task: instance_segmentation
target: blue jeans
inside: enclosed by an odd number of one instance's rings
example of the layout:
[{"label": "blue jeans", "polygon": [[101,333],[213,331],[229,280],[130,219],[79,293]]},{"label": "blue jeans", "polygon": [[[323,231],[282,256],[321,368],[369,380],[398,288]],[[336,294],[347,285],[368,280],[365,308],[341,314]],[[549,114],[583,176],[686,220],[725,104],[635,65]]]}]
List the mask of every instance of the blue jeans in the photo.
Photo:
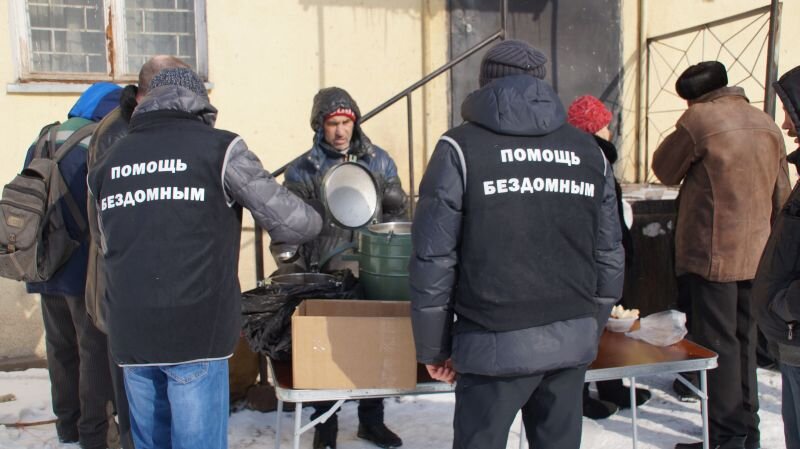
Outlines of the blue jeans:
[{"label": "blue jeans", "polygon": [[800,367],[779,363],[780,370],[782,375],[782,414],[784,425],[785,444],[787,449],[800,449]]},{"label": "blue jeans", "polygon": [[229,405],[228,360],[216,360],[172,365],[123,367],[125,387],[129,403],[131,427],[136,449],[227,449],[227,436]]}]

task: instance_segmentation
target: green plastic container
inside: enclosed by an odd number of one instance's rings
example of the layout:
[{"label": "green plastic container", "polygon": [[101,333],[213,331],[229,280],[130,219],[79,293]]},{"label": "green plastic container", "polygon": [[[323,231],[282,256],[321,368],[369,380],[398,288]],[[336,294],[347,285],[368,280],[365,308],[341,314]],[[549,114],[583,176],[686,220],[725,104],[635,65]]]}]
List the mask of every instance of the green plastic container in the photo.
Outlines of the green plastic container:
[{"label": "green plastic container", "polygon": [[389,222],[370,225],[363,229],[359,230],[357,253],[352,257],[359,262],[359,279],[367,299],[386,300],[410,300],[410,290],[408,280],[408,264],[411,253],[411,222]]}]

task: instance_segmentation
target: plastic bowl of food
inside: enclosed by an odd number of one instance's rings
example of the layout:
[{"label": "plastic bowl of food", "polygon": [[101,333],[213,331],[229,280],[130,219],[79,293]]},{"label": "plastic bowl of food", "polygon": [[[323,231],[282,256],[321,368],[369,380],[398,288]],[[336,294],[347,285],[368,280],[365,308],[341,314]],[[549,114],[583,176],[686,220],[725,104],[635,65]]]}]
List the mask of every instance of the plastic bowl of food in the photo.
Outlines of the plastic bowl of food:
[{"label": "plastic bowl of food", "polygon": [[606,327],[609,331],[621,333],[622,332],[626,332],[630,330],[635,322],[639,318],[635,317],[623,318],[618,318],[610,317],[607,322]]}]

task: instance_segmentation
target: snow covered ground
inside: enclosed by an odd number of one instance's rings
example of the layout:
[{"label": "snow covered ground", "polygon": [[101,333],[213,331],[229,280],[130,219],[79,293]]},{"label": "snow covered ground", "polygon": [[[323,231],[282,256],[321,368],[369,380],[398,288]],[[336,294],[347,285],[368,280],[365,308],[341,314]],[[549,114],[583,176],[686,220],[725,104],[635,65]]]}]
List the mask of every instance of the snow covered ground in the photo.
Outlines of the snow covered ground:
[{"label": "snow covered ground", "polygon": [[[699,403],[682,403],[671,394],[672,375],[641,378],[639,382],[653,391],[653,398],[639,409],[639,448],[672,448],[676,442],[698,441],[701,433]],[[450,447],[452,436],[452,416],[454,399],[451,393],[436,395],[386,399],[386,423],[403,438],[405,449],[445,449]],[[53,418],[49,396],[50,384],[46,369],[31,369],[23,372],[0,373],[0,396],[10,393],[15,395],[17,400],[0,404],[0,423],[41,421]],[[245,410],[231,415],[229,431],[229,444],[231,449],[263,449],[274,448],[276,413],[262,413]],[[762,447],[770,449],[785,448],[780,414],[781,392],[780,374],[772,371],[758,370],[759,386]],[[625,410],[608,419],[599,421],[584,420],[582,449],[617,449],[631,447],[630,410]],[[76,449],[77,445],[58,444],[54,424],[21,428],[11,428],[0,425],[0,449]],[[370,449],[376,447],[355,437],[357,425],[356,404],[348,401],[340,414],[338,449]],[[293,414],[285,413],[282,420],[282,447],[289,448]],[[519,419],[512,427],[507,448],[519,448]],[[301,447],[310,449],[313,431],[303,435]],[[306,407],[303,414],[306,421],[312,410]]]}]

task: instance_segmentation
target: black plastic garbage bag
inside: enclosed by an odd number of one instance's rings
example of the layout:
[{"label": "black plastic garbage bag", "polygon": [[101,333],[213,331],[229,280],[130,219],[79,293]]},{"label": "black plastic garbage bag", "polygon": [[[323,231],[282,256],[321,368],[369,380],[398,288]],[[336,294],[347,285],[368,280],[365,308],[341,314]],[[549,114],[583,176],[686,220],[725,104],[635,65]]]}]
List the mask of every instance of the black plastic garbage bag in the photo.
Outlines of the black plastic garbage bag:
[{"label": "black plastic garbage bag", "polygon": [[242,293],[243,333],[253,351],[263,353],[275,360],[289,360],[291,356],[291,316],[299,303],[306,299],[351,299],[357,296],[358,281],[349,270],[333,273],[339,282],[329,284],[291,285],[278,285],[270,284]]}]

